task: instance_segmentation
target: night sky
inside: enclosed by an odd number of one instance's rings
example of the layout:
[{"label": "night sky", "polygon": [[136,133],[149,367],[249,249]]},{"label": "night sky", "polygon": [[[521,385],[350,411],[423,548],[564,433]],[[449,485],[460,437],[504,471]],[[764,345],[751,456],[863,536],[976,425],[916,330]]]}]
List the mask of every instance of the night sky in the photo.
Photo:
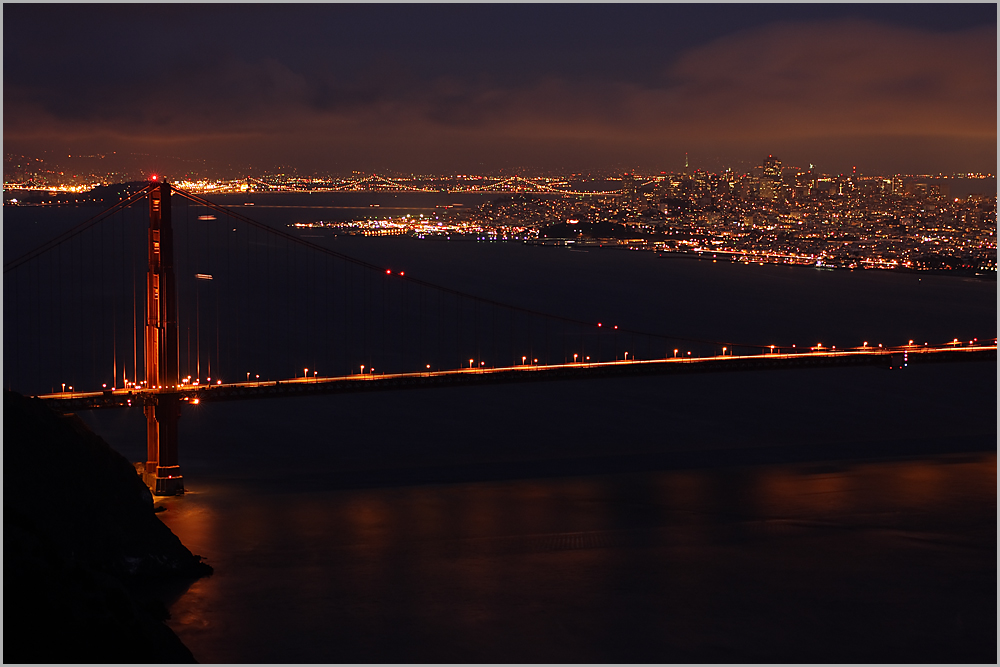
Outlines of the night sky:
[{"label": "night sky", "polygon": [[788,163],[838,174],[856,166],[860,172],[996,171],[996,5],[412,5],[4,5],[4,152],[112,153],[151,163],[166,155],[212,166],[247,165],[263,170],[287,164],[305,172],[343,173],[351,170],[481,173],[503,170],[679,170],[688,152],[692,168],[748,170],[770,152]]}]

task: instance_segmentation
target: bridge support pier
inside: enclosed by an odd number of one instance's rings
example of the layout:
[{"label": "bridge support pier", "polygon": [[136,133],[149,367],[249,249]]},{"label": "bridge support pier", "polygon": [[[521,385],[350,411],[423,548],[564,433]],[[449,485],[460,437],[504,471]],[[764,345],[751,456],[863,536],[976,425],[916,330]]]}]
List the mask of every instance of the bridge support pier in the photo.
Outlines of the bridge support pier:
[{"label": "bridge support pier", "polygon": [[178,393],[164,393],[154,395],[144,409],[147,419],[147,457],[143,475],[144,481],[155,495],[175,495],[184,493],[184,484],[178,461],[178,422],[180,414],[180,402]]}]

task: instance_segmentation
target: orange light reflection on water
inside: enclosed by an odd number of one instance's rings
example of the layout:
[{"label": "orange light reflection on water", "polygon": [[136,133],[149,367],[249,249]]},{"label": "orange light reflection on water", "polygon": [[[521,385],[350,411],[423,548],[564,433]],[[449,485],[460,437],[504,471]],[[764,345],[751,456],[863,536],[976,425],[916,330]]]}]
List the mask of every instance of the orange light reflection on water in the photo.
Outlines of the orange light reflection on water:
[{"label": "orange light reflection on water", "polygon": [[[284,644],[289,661],[308,662],[320,656],[386,661],[403,654],[386,652],[382,638],[391,636],[418,657],[468,658],[489,647],[509,647],[508,659],[531,654],[558,662],[558,647],[574,646],[573,657],[602,655],[602,633],[586,629],[595,619],[612,628],[619,613],[662,627],[662,641],[696,650],[719,637],[699,637],[699,629],[724,623],[736,643],[748,642],[771,621],[754,617],[745,629],[738,625],[730,604],[734,594],[746,605],[757,605],[761,580],[775,599],[759,611],[795,623],[776,611],[831,592],[829,581],[852,581],[851,594],[867,601],[868,590],[895,575],[894,565],[900,557],[921,568],[923,557],[896,536],[988,538],[995,522],[996,454],[978,454],[951,458],[858,463],[783,465],[365,489],[257,494],[248,486],[218,487],[159,502],[169,508],[160,518],[196,553],[206,556],[217,574],[197,581],[171,607],[171,625],[200,661],[241,662],[273,656],[273,645],[287,637],[309,638],[301,644]],[[829,530],[832,525],[876,530]]]}]

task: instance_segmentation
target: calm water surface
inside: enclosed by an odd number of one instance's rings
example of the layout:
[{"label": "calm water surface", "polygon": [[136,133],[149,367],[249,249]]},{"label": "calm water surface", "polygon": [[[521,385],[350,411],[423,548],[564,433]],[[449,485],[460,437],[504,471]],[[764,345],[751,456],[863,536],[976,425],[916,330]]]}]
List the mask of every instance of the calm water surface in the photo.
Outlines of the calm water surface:
[{"label": "calm water surface", "polygon": [[996,651],[996,456],[984,454],[874,463],[773,465],[721,470],[693,470],[350,490],[262,492],[248,485],[202,480],[185,497],[164,499],[163,520],[197,553],[208,555],[217,573],[195,583],[171,605],[171,624],[199,660],[207,662],[388,662],[989,661]]}]

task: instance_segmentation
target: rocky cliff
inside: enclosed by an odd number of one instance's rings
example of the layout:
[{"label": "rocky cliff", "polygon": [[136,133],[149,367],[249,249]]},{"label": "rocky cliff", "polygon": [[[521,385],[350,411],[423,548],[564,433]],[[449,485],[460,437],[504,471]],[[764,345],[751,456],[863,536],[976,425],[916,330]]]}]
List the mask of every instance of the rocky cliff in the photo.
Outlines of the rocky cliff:
[{"label": "rocky cliff", "polygon": [[89,429],[76,416],[57,414],[38,400],[4,392],[4,662],[194,662],[192,655],[162,620],[167,616],[164,606],[137,593],[136,585],[160,579],[193,578],[211,573],[211,568],[190,552],[154,514],[152,495],[136,474],[134,466]]}]

